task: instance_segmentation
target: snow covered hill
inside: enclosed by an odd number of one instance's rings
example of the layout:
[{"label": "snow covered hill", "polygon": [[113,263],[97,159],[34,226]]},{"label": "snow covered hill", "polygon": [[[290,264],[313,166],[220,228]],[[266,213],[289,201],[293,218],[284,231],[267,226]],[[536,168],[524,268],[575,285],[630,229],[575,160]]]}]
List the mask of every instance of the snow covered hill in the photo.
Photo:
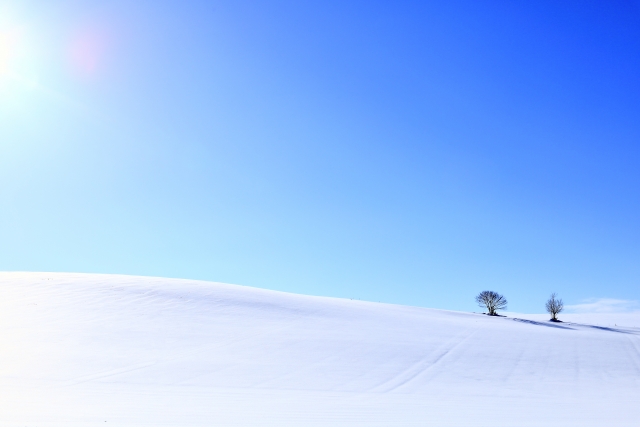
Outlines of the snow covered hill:
[{"label": "snow covered hill", "polygon": [[[542,316],[511,315],[499,319],[477,314],[298,295],[217,283],[125,276],[46,273],[0,273],[0,426],[541,426],[640,426],[640,315],[581,315],[579,323],[551,324]],[[561,318],[571,322],[571,314]]]}]

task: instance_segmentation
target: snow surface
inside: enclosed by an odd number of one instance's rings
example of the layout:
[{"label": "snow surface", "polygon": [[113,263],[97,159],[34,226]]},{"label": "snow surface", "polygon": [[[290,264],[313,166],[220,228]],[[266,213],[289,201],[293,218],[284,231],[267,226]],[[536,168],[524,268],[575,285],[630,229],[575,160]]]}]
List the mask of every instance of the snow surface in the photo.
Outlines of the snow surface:
[{"label": "snow surface", "polygon": [[49,273],[0,273],[0,426],[519,426],[640,426],[640,313],[560,316],[567,323],[553,324],[544,315],[519,315],[497,318],[476,314],[330,298],[306,296],[225,284],[184,280],[122,276]]}]

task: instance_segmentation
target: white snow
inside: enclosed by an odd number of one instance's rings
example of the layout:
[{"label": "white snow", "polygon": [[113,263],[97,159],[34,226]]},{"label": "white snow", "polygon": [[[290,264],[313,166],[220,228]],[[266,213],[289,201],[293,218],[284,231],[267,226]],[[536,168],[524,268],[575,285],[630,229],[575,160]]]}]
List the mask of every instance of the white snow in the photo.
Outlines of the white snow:
[{"label": "white snow", "polygon": [[218,283],[124,276],[47,273],[0,273],[0,426],[469,426],[640,426],[640,313],[559,316],[567,323],[551,324],[544,315],[518,315],[496,318],[475,314],[330,298],[305,296]]}]

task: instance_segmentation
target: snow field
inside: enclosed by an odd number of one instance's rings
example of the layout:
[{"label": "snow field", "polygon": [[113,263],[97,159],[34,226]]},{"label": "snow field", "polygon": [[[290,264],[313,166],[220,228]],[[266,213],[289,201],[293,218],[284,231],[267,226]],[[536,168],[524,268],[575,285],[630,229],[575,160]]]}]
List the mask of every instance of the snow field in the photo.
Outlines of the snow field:
[{"label": "snow field", "polygon": [[0,425],[15,426],[415,426],[592,426],[598,425],[637,426],[640,420],[640,314],[560,316],[568,323],[552,324],[544,316],[510,314],[502,319],[475,314],[329,298],[305,296],[218,283],[124,276],[50,273],[0,273]]}]

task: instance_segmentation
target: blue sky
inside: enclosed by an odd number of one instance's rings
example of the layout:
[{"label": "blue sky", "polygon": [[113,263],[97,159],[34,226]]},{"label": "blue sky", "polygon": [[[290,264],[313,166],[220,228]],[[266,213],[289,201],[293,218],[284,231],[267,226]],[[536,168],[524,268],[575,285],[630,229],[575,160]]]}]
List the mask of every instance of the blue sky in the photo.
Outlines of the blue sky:
[{"label": "blue sky", "polygon": [[493,289],[507,296],[512,311],[541,312],[546,297],[554,290],[568,303],[640,300],[640,3],[628,1],[505,2],[489,1],[396,2],[288,1],[49,1],[0,1],[0,270],[97,272],[204,279],[287,291],[461,310],[477,310],[472,297],[480,290]]}]

